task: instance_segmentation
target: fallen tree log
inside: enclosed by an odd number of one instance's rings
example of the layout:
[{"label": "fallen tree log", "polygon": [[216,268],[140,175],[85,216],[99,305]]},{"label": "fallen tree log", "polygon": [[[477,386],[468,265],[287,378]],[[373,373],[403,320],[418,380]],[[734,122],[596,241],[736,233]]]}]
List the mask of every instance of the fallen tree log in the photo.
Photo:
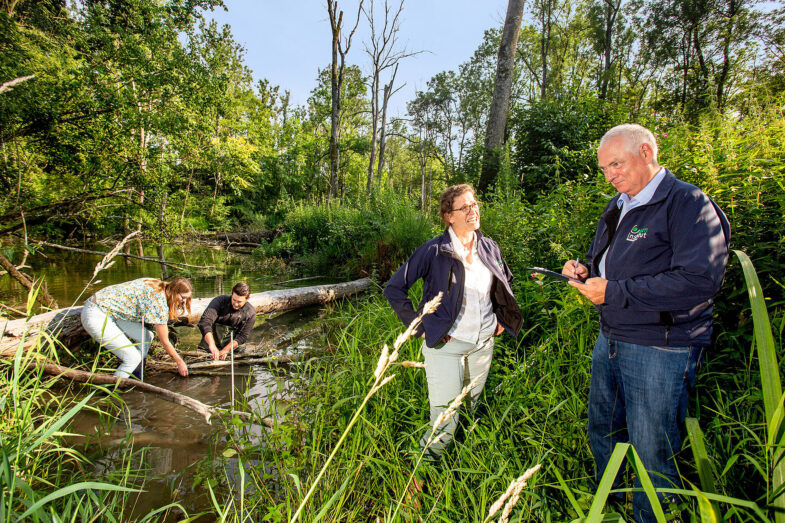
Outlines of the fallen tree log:
[{"label": "fallen tree log", "polygon": [[[33,289],[34,283],[29,277],[19,271],[17,267],[12,264],[1,252],[0,254],[0,265],[6,270],[8,274],[30,291]],[[57,309],[58,305],[52,296],[48,292],[45,282],[39,290],[37,295],[37,299],[43,306]]]},{"label": "fallen tree log", "polygon": [[[77,306],[58,310],[34,316],[28,319],[11,320],[0,324],[0,331],[3,337],[0,341],[0,355],[6,356],[15,352],[22,336],[27,336],[26,346],[33,344],[38,333],[46,333],[55,337],[66,346],[72,347],[89,338],[81,324],[80,316],[82,307]],[[251,294],[248,301],[256,308],[257,314],[263,314],[325,303],[364,292],[370,288],[371,282],[369,278],[335,284],[275,290]],[[212,298],[193,299],[191,305],[191,315],[179,318],[180,324],[196,325]]]},{"label": "fallen tree log", "polygon": [[[273,356],[268,356],[240,359],[236,357],[233,363],[235,367],[240,366],[250,366],[264,364],[273,366],[281,364],[288,364],[302,361],[306,361],[311,358],[316,357],[326,352],[322,350],[314,350],[301,353]],[[229,359],[216,361],[212,360],[188,364],[189,374],[194,371],[231,367],[232,363]],[[156,371],[178,373],[177,367],[174,363],[162,361],[154,362],[148,362],[150,369]]]},{"label": "fallen tree log", "polygon": [[[184,395],[169,390],[136,380],[116,377],[104,374],[96,374],[50,363],[41,364],[33,362],[27,367],[33,370],[40,368],[45,373],[60,378],[68,379],[80,383],[89,383],[99,385],[112,385],[122,390],[135,389],[141,391],[155,394],[163,399],[190,409],[204,417],[206,423],[210,424],[210,418],[221,410]],[[232,414],[249,420],[253,417],[250,413],[232,410]],[[269,427],[275,426],[273,420],[262,418],[262,422]]]}]

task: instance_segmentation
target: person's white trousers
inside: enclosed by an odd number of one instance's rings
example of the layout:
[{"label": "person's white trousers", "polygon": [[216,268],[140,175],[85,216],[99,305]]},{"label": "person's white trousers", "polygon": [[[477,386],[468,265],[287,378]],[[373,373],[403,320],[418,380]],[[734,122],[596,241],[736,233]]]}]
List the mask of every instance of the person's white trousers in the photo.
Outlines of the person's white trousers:
[{"label": "person's white trousers", "polygon": [[[495,339],[491,337],[478,345],[453,339],[436,349],[428,347],[424,342],[421,350],[424,356],[430,407],[430,424],[420,440],[420,446],[428,449],[432,455],[439,455],[452,440],[458,424],[458,412],[454,413],[433,432],[433,425],[450,404],[460,393],[463,388],[479,376],[479,379],[463,403],[471,408],[484,387],[491,364]],[[442,434],[437,442],[432,441]]]},{"label": "person's white trousers", "polygon": [[107,314],[97,305],[87,300],[82,310],[81,321],[85,329],[103,348],[108,349],[122,361],[113,376],[127,378],[138,367],[149,350],[154,333],[144,328],[143,322],[133,322],[114,318]]}]

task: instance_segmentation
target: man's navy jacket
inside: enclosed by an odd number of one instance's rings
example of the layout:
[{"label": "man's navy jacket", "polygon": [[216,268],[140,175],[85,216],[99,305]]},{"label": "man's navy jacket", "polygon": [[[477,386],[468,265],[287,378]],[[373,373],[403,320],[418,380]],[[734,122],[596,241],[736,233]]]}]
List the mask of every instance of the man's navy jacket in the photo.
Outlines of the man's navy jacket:
[{"label": "man's navy jacket", "polygon": [[724,214],[714,202],[698,188],[675,178],[668,170],[649,203],[631,209],[618,224],[618,195],[611,200],[602,215],[587,257],[591,277],[599,276],[598,268],[603,252],[607,249],[605,277],[608,281],[605,293],[605,304],[597,306],[603,334],[610,339],[643,345],[662,346],[708,346],[710,342],[714,296],[721,287],[729,254],[730,226]]}]

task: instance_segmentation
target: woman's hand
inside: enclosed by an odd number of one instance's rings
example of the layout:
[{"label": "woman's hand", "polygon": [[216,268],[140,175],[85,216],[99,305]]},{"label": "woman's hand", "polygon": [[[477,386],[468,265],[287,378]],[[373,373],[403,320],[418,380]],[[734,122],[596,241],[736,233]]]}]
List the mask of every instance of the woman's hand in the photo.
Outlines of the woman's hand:
[{"label": "woman's hand", "polygon": [[188,376],[188,369],[185,363],[169,340],[168,335],[168,328],[166,324],[155,324],[155,331],[162,345],[171,358],[174,360],[177,365],[179,374],[184,377]]}]

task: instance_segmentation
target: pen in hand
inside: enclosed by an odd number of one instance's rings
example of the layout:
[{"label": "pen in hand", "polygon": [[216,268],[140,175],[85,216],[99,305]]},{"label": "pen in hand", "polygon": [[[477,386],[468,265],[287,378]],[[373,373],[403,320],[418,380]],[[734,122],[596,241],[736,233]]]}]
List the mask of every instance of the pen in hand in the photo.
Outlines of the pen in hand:
[{"label": "pen in hand", "polygon": [[576,277],[577,279],[578,274],[579,258],[577,256],[574,264],[574,277]]}]

